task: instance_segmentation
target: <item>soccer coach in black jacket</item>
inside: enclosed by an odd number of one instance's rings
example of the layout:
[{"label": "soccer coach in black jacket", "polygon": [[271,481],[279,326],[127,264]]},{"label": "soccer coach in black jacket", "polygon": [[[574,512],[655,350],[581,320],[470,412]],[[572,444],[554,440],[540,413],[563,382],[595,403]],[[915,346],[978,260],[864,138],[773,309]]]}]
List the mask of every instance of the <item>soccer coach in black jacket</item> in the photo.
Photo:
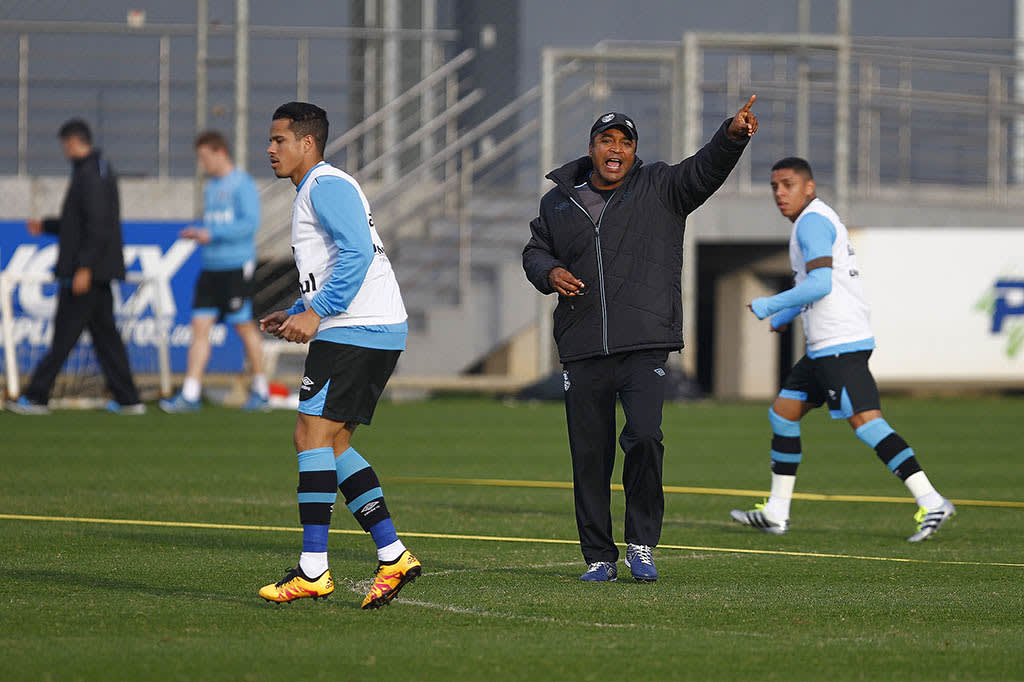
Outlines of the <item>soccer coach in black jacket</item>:
[{"label": "soccer coach in black jacket", "polygon": [[651,582],[658,578],[651,551],[660,538],[664,507],[662,483],[663,448],[661,426],[667,353],[683,348],[681,287],[685,217],[705,202],[725,181],[759,124],[750,110],[756,95],[735,116],[724,123],[709,142],[693,156],[671,166],[662,162],[645,165],[635,156],[638,134],[632,118],[614,111],[599,118],[591,128],[589,154],[547,174],[556,186],[541,199],[539,216],[531,222],[531,238],[523,253],[523,265],[530,282],[542,293],[560,296],[554,314],[554,334],[563,368],[564,395],[574,478],[575,510],[582,552],[588,567],[581,580],[598,582],[616,580],[618,552],[611,535],[610,484],[615,457],[615,401],[618,394],[627,419],[619,440],[625,454],[624,465],[626,563],[636,581]]},{"label": "soccer coach in black jacket", "polygon": [[36,369],[24,395],[9,407],[16,412],[34,414],[46,413],[50,393],[61,367],[85,328],[90,332],[95,353],[114,399],[107,407],[112,411],[131,414],[144,412],[131,372],[124,344],[115,322],[111,281],[125,278],[117,178],[111,166],[92,145],[91,130],[81,119],[71,119],[62,125],[58,133],[65,156],[72,163],[73,172],[62,206],[60,218],[28,221],[28,230],[34,237],[44,232],[58,235],[59,253],[54,273],[59,282],[57,308],[51,347]]}]

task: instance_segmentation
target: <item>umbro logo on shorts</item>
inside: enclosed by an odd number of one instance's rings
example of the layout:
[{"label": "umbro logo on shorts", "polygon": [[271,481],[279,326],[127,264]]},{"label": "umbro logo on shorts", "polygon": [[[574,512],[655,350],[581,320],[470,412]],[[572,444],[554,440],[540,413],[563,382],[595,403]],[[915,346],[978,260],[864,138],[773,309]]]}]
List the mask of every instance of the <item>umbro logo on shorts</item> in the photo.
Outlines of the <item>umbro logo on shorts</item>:
[{"label": "umbro logo on shorts", "polygon": [[571,385],[567,371],[563,371],[563,387],[564,391],[568,391]]},{"label": "umbro logo on shorts", "polygon": [[665,377],[666,373],[664,369],[659,367],[654,370],[654,373],[661,377]]},{"label": "umbro logo on shorts", "polygon": [[300,390],[311,390],[311,388],[315,382],[308,377],[304,376],[301,381],[302,386]]}]

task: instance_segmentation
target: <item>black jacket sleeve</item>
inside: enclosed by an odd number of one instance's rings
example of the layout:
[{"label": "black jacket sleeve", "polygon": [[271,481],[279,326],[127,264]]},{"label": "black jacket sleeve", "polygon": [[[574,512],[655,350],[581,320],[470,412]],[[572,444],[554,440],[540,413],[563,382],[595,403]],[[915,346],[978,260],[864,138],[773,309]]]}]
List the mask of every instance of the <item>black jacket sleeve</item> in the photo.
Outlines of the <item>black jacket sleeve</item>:
[{"label": "black jacket sleeve", "polygon": [[692,156],[674,165],[661,167],[657,183],[657,190],[663,202],[670,208],[684,215],[688,214],[700,206],[723,184],[741,156],[747,144],[747,139],[737,141],[730,138],[726,132],[732,120],[731,118],[725,121],[708,143]]},{"label": "black jacket sleeve", "polygon": [[555,291],[549,281],[549,273],[556,267],[566,267],[554,254],[550,233],[542,214],[530,222],[531,238],[523,250],[523,266],[528,279],[542,294],[549,294]]},{"label": "black jacket sleeve", "polygon": [[94,269],[107,251],[108,243],[115,238],[113,231],[115,222],[107,184],[97,170],[91,169],[81,174],[79,188],[80,211],[79,216],[80,221],[81,249],[78,255],[78,266]]}]

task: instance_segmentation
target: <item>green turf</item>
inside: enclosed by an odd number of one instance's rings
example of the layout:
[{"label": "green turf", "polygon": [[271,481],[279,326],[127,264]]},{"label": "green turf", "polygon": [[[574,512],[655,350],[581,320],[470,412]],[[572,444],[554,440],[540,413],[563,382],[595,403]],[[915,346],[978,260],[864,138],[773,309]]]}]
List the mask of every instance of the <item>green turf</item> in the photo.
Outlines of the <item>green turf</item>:
[{"label": "green turf", "polygon": [[[331,534],[331,567],[339,589],[327,602],[270,605],[254,594],[295,562],[300,545],[299,532],[162,527],[0,519],[0,680],[485,680],[736,679],[1024,680],[1024,567],[941,564],[945,561],[1024,564],[1024,509],[960,506],[960,514],[929,542],[911,546],[913,504],[794,501],[790,534],[770,537],[732,524],[727,512],[756,500],[722,495],[669,494],[662,543],[698,548],[657,550],[658,584],[581,585],[582,560],[575,545],[406,537],[426,571],[390,608],[366,613],[357,608],[375,563],[371,541],[364,535]],[[85,412],[58,412],[48,418],[0,414],[0,514],[297,527],[291,413],[251,414],[209,408],[198,415],[125,417]],[[356,432],[355,444],[385,480],[387,502],[401,531],[574,540],[571,491],[564,489],[485,487],[391,480],[400,477],[572,480],[560,404],[506,404],[489,400],[449,399],[379,406],[374,425]],[[1006,398],[949,400],[889,399],[886,418],[913,445],[934,483],[952,499],[1023,500],[1024,468],[1020,458],[1024,400]],[[768,406],[700,403],[665,407],[665,485],[764,490],[768,486]],[[905,496],[904,488],[846,426],[815,412],[805,420],[798,492]],[[723,548],[919,559],[919,563],[725,552]],[[614,494],[615,533],[622,535],[622,493]],[[333,528],[359,529],[340,505]]]}]

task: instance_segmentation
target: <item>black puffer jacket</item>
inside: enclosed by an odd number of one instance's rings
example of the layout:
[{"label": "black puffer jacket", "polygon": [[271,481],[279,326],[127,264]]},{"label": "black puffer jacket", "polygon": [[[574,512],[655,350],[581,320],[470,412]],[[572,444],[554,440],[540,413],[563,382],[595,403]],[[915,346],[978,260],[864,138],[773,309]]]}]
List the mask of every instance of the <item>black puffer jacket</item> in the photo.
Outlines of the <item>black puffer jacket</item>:
[{"label": "black puffer jacket", "polygon": [[79,267],[89,267],[94,281],[107,281],[124,278],[125,274],[118,188],[116,174],[97,149],[87,156],[73,162],[72,176],[62,206],[60,218],[51,218],[44,221],[43,226],[46,232],[58,235],[60,250],[54,274],[59,278],[71,278]]},{"label": "black puffer jacket", "polygon": [[523,251],[523,265],[530,282],[544,294],[554,293],[547,276],[554,267],[564,267],[585,284],[584,295],[560,297],[554,313],[554,336],[562,362],[626,351],[657,348],[677,350],[683,347],[681,287],[685,218],[721,186],[741,156],[747,140],[735,141],[727,136],[728,119],[700,151],[674,166],[659,162],[644,166],[639,158],[609,200],[597,225],[585,210],[574,186],[585,182],[593,168],[589,157],[582,157],[546,175],[556,184],[540,201],[540,215],[531,222],[532,237]]}]

